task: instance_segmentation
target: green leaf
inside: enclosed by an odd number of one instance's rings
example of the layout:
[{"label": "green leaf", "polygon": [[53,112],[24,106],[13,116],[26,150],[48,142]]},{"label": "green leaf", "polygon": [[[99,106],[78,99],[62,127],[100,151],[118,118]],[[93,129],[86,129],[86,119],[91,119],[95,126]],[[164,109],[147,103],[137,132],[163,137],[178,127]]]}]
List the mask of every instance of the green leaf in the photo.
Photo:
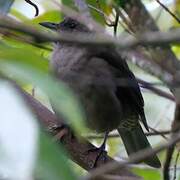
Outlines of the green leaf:
[{"label": "green leaf", "polygon": [[20,20],[22,21],[26,21],[29,20],[26,16],[16,9],[15,8],[11,8],[10,13],[10,14],[14,16]]},{"label": "green leaf", "polygon": [[76,8],[74,4],[73,0],[61,0],[63,4],[71,8],[75,9]]},{"label": "green leaf", "polygon": [[0,13],[3,14],[7,14],[9,12],[10,8],[12,5],[14,1],[15,0],[0,0]]},{"label": "green leaf", "polygon": [[75,96],[70,89],[61,82],[58,81],[54,78],[48,73],[47,61],[42,57],[30,51],[26,51],[26,49],[4,48],[3,51],[0,51],[0,71],[7,76],[15,78],[24,82],[28,82],[34,85],[34,86],[39,87],[47,94],[53,105],[59,114],[67,120],[76,132],[79,133],[85,130],[84,127],[84,114],[78,101]]},{"label": "green leaf", "polygon": [[144,180],[152,180],[152,179],[156,180],[160,180],[161,178],[161,174],[159,170],[155,169],[147,169],[133,168],[133,171],[138,175],[141,177],[143,177]]},{"label": "green leaf", "polygon": [[51,22],[55,22],[59,23],[61,21],[62,17],[62,15],[60,11],[58,10],[52,10],[54,11],[50,11],[46,12],[43,14],[37,17],[30,21],[32,24],[32,21],[35,25],[36,24],[40,22],[44,22],[47,21]]},{"label": "green leaf", "polygon": [[38,156],[38,160],[36,170],[36,175],[38,179],[49,180],[60,180],[58,179],[65,180],[76,180],[77,178],[75,174],[71,168],[70,167],[70,163],[68,163],[68,158],[67,160],[66,154],[63,148],[59,144],[59,146],[51,141],[49,137],[42,133],[41,132],[40,139],[40,147]]}]

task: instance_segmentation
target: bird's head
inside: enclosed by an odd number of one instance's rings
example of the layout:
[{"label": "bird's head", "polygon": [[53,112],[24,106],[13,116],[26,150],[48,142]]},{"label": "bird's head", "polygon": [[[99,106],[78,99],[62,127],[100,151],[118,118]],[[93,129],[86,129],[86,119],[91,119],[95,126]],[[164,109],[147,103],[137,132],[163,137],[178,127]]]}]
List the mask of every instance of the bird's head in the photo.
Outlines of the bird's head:
[{"label": "bird's head", "polygon": [[68,17],[66,17],[63,21],[59,23],[47,22],[43,22],[39,23],[40,25],[52,30],[60,32],[62,31],[71,32],[89,32],[89,29],[87,27],[76,20]]}]

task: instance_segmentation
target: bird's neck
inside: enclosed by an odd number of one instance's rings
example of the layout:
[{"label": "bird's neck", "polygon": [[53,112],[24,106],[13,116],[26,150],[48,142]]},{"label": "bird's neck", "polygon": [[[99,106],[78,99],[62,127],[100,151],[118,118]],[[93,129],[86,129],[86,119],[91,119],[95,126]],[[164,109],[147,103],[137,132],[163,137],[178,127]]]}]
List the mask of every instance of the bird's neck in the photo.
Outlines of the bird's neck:
[{"label": "bird's neck", "polygon": [[76,65],[76,63],[80,61],[85,54],[87,54],[87,49],[85,48],[74,45],[64,44],[56,44],[53,51],[52,58],[51,62],[53,69],[59,67],[57,68],[64,67],[68,67]]}]

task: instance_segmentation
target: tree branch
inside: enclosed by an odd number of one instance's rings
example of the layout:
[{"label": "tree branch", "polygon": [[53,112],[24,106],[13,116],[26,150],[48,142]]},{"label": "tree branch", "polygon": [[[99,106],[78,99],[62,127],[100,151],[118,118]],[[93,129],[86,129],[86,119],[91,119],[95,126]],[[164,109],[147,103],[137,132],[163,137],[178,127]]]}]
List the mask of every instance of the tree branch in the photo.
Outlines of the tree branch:
[{"label": "tree branch", "polygon": [[[156,132],[145,132],[145,135],[148,136],[156,136],[165,135],[169,135],[171,132],[171,130],[156,130]],[[102,139],[105,137],[101,135],[87,135],[86,138],[89,139]],[[107,136],[109,137],[107,138],[119,138],[119,134],[111,134]]]},{"label": "tree branch", "polygon": [[[96,147],[94,146],[82,137],[78,138],[69,136],[69,133],[64,135],[62,139],[57,139],[58,142],[63,144],[70,155],[72,160],[77,163],[77,164],[83,168],[88,171],[92,170],[95,161],[98,154],[98,152],[94,152],[88,153],[86,152],[90,149],[92,149]],[[63,119],[58,118],[49,110],[32,96],[21,89],[16,85],[15,86],[23,97],[34,113],[42,126],[45,127],[46,131],[52,135],[57,135],[55,134],[59,133],[56,129],[56,127],[60,127],[63,123]],[[122,170],[113,171],[113,173],[119,175],[123,177],[130,177],[134,180],[140,179],[139,178],[139,177],[133,174],[129,169],[126,168]],[[105,153],[103,153],[103,155],[99,158],[97,163],[97,167],[101,166],[105,163],[115,161]]]},{"label": "tree branch", "polygon": [[[141,45],[146,46],[150,45],[153,46],[161,45],[164,46],[169,43],[180,43],[180,29],[170,30],[172,31],[166,32],[154,32],[142,33],[137,39],[129,35],[124,35],[117,38],[111,36],[106,34],[91,34],[87,36],[87,33],[68,33],[62,32],[61,34],[53,33],[51,34],[40,31],[29,25],[24,24],[16,21],[11,18],[6,16],[0,15],[0,27],[9,29],[21,32],[31,36],[35,39],[34,40],[40,43],[49,42],[54,42],[59,41],[69,43],[73,43],[90,46],[95,46],[93,45],[100,46],[117,46],[119,50],[122,50],[127,49]],[[168,68],[166,64],[166,68],[168,72],[171,72],[170,67]],[[179,63],[177,63],[177,67],[179,67],[180,65]]]},{"label": "tree branch", "polygon": [[149,83],[141,79],[137,78],[136,78],[140,84],[142,84],[141,88],[142,87],[152,91],[153,92],[158,95],[162,97],[164,97],[172,101],[176,101],[175,100],[174,96],[169,93],[166,92],[160,89],[155,87]]}]

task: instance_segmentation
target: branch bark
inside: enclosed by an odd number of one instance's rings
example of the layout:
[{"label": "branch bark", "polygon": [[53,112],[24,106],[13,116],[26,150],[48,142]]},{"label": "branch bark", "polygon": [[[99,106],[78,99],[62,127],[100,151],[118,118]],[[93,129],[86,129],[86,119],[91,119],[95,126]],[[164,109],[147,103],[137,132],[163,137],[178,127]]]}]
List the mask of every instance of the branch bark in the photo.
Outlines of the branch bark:
[{"label": "branch bark", "polygon": [[[88,171],[92,170],[95,160],[98,154],[98,152],[94,152],[88,153],[86,152],[90,149],[94,149],[96,147],[82,137],[78,138],[74,137],[72,138],[69,134],[71,133],[69,132],[69,133],[64,135],[62,139],[57,139],[58,142],[63,144],[70,155],[71,159],[80,166],[84,169]],[[24,91],[16,85],[15,86],[23,97],[34,113],[42,126],[46,129],[47,132],[54,136],[58,133],[60,133],[55,130],[55,128],[61,126],[63,123],[63,119],[58,118],[49,110],[32,96]],[[140,179],[140,178],[131,172],[129,168],[125,168],[123,169],[112,172],[114,173],[112,174],[121,176],[121,178],[131,178],[131,180],[136,180]],[[105,153],[98,159],[97,166],[97,167],[101,166],[106,163],[109,162],[114,162],[115,160],[110,157]]]}]

